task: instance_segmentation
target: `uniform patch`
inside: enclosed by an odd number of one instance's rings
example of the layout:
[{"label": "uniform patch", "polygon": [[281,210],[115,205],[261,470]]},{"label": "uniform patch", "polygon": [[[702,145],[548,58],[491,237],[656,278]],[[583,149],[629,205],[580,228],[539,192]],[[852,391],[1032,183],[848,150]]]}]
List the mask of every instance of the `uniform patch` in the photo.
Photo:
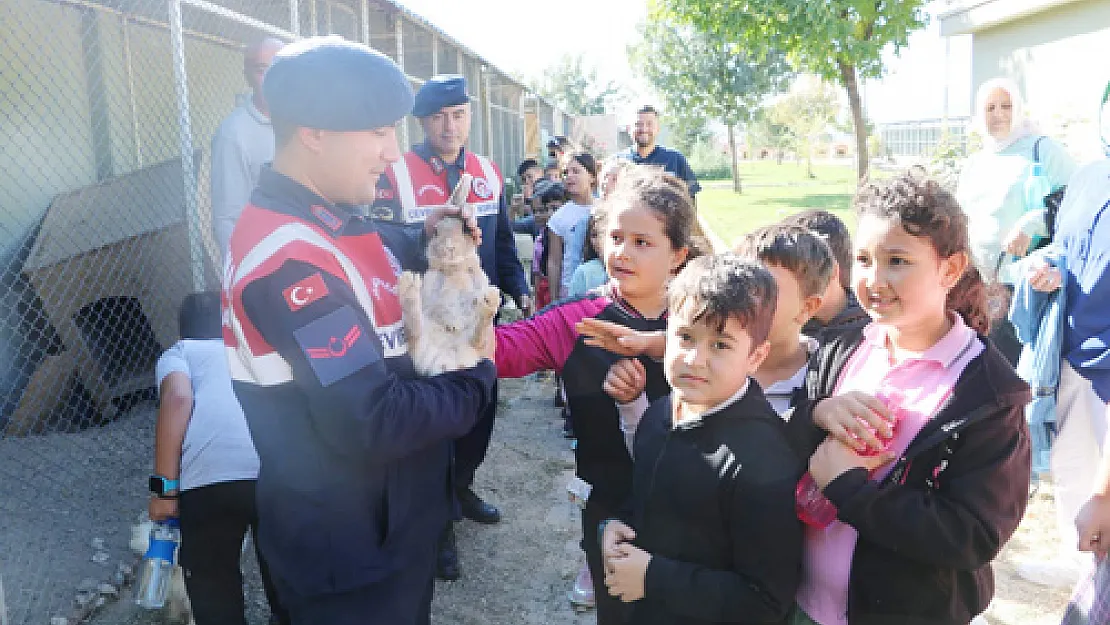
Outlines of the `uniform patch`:
[{"label": "uniform patch", "polygon": [[395,199],[395,195],[392,189],[388,188],[377,188],[376,191],[376,200],[391,200]]},{"label": "uniform patch", "polygon": [[429,193],[433,193],[440,198],[445,198],[447,193],[437,185],[433,184],[424,184],[416,192],[417,196],[422,198]]},{"label": "uniform patch", "polygon": [[472,184],[472,189],[477,196],[482,199],[488,199],[492,197],[493,193],[485,179],[474,177]]},{"label": "uniform patch", "polygon": [[296,312],[328,295],[328,290],[320,272],[318,272],[296,283],[283,291],[283,296],[292,312]]},{"label": "uniform patch", "polygon": [[370,208],[370,214],[372,218],[382,221],[396,221],[396,214],[393,207],[377,205]]},{"label": "uniform patch", "polygon": [[304,353],[309,364],[322,386],[329,386],[379,361],[382,357],[369,332],[363,325],[352,307],[344,306],[293,331],[294,338]]},{"label": "uniform patch", "polygon": [[339,231],[343,226],[343,221],[338,217],[322,206],[316,205],[311,206],[311,211],[325,226],[334,231]]}]

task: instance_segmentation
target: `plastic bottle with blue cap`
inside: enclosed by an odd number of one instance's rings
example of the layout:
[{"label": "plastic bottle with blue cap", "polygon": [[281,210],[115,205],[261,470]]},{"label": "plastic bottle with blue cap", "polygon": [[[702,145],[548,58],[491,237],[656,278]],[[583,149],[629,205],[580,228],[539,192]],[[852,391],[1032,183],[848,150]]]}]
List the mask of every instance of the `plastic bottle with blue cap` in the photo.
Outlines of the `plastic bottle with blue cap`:
[{"label": "plastic bottle with blue cap", "polygon": [[164,607],[168,594],[172,573],[176,560],[177,550],[180,543],[180,523],[178,519],[173,518],[154,523],[151,529],[148,549],[142,561],[136,593],[136,602],[139,606],[149,609],[159,609]]}]

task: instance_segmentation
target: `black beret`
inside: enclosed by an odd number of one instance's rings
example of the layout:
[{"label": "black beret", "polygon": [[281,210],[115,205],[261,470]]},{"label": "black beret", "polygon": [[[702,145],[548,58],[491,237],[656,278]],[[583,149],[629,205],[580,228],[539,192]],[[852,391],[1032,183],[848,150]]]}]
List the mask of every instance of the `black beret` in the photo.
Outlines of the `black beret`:
[{"label": "black beret", "polygon": [[445,107],[464,104],[470,101],[468,94],[466,77],[459,75],[438,75],[429,79],[418,91],[415,98],[415,105],[412,111],[413,116],[419,118],[430,116]]},{"label": "black beret", "polygon": [[264,78],[263,90],[272,119],[296,126],[335,131],[368,130],[392,125],[409,113],[413,103],[413,91],[406,76],[394,61],[364,45],[333,36],[308,38],[286,46],[276,55]]}]

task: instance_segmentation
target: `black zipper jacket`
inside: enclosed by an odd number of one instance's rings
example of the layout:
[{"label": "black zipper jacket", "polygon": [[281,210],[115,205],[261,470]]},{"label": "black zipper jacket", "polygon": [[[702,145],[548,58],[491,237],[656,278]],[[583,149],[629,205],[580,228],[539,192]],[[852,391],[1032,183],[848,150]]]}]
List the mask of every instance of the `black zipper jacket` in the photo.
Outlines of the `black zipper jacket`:
[{"label": "black zipper jacket", "polygon": [[753,380],[745,394],[733,404],[700,420],[672,425],[672,405],[670,395],[654,402],[643,418],[636,433],[632,525],[637,532],[636,543],[652,555],[645,581],[646,597],[634,604],[631,622],[637,625],[704,625],[724,623],[781,623],[792,608],[801,573],[802,527],[794,512],[794,489],[803,471],[803,465],[791,448],[782,422]]},{"label": "black zipper jacket", "polygon": [[[864,469],[849,470],[830,483],[823,492],[838,508],[840,520],[859,530],[851,567],[848,604],[848,624],[963,625],[985,610],[994,593],[994,581],[990,564],[1019,525],[1027,503],[1031,461],[1030,442],[1022,408],[1031,400],[1030,390],[988,338],[980,336],[987,348],[967,365],[948,399],[897,460],[892,471],[880,484],[869,480]],[[798,405],[787,427],[798,452],[810,456],[826,435],[812,421],[813,405],[831,395],[844,366],[863,340],[861,329],[844,333],[821,347],[811,364],[807,379],[807,398]]]}]

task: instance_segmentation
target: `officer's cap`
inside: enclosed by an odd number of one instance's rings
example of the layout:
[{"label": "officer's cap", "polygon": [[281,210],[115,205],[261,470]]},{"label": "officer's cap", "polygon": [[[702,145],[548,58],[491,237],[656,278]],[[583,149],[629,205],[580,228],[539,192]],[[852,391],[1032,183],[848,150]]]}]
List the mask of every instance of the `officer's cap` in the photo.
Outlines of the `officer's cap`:
[{"label": "officer's cap", "polygon": [[402,70],[390,59],[364,45],[346,40],[338,36],[308,38],[284,47],[275,57],[264,78],[263,90],[272,118],[295,126],[336,131],[369,130],[393,125],[411,110],[413,102],[412,89]]},{"label": "officer's cap", "polygon": [[459,75],[437,75],[428,80],[418,91],[415,97],[415,105],[412,111],[413,116],[419,118],[426,117],[438,112],[445,107],[464,104],[470,101],[468,94],[466,77]]}]

